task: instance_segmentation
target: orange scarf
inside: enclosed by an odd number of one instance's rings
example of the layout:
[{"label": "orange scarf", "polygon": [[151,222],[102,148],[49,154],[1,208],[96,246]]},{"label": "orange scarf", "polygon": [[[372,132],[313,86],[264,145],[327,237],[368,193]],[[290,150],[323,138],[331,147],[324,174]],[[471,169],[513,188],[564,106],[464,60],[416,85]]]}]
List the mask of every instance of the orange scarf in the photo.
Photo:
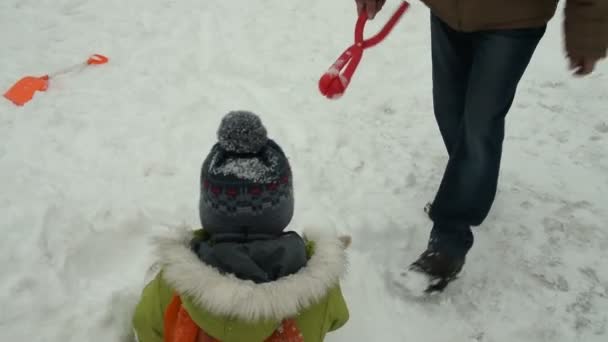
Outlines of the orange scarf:
[{"label": "orange scarf", "polygon": [[[197,326],[183,307],[180,296],[174,295],[169,305],[166,310],[164,318],[164,342],[222,342],[210,336]],[[283,321],[281,325],[265,342],[304,342],[303,337],[296,324],[295,320],[291,319]]]}]

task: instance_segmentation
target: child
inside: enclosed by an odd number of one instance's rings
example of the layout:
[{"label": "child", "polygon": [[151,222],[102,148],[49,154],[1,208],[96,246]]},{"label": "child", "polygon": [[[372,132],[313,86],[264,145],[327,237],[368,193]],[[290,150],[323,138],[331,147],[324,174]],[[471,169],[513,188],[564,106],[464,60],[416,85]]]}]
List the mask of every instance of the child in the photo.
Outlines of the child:
[{"label": "child", "polygon": [[284,231],[293,217],[294,206],[291,169],[288,161],[280,147],[266,136],[266,130],[257,116],[248,112],[232,112],[224,117],[218,131],[219,142],[213,147],[202,167],[199,209],[203,230],[183,232],[182,236],[158,239],[159,273],[144,289],[133,320],[137,341],[145,342],[321,342],[327,333],[343,326],[350,317],[338,283],[346,270],[346,250],[351,238],[330,238],[317,234],[300,237],[297,233]]}]

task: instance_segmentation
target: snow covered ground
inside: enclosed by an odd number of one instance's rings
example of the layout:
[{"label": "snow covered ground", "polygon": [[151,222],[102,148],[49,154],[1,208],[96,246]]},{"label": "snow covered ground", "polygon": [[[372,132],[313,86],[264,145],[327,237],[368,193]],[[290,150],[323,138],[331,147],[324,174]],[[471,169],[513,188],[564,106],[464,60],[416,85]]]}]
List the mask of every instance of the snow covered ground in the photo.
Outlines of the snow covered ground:
[{"label": "snow covered ground", "polygon": [[[123,341],[129,329],[129,314],[151,260],[148,239],[167,225],[197,224],[198,179],[202,160],[213,143],[220,118],[231,109],[249,109],[260,114],[270,133],[290,155],[296,178],[297,211],[292,227],[297,230],[311,224],[352,234],[351,269],[343,287],[351,309],[351,322],[327,341],[452,341],[461,342],[537,341],[608,341],[608,115],[608,63],[603,63],[592,77],[581,79],[570,77],[562,51],[560,18],[554,19],[523,81],[509,119],[500,191],[490,218],[476,230],[476,243],[461,279],[441,295],[424,300],[408,299],[398,285],[399,272],[423,250],[430,226],[422,210],[437,186],[447,158],[432,114],[428,11],[417,1],[385,43],[366,53],[345,98],[328,102],[317,92],[317,79],[351,41],[355,17],[353,0],[334,1],[56,0],[4,0],[0,2],[0,87],[3,91],[23,75],[45,73],[79,61],[96,52],[109,55],[111,63],[57,79],[49,90],[21,109],[0,100],[0,234],[0,341]],[[387,8],[367,29],[372,33],[388,18],[397,1],[389,1]]]}]

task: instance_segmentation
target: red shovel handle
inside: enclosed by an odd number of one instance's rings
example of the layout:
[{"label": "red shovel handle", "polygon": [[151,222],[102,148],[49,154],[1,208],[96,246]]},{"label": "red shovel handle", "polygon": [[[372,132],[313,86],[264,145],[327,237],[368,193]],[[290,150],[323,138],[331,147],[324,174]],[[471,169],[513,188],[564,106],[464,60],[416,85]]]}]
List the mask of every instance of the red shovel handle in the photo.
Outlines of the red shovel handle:
[{"label": "red shovel handle", "polygon": [[86,63],[89,65],[97,65],[104,64],[108,62],[108,58],[105,56],[98,54],[94,54],[88,59]]}]

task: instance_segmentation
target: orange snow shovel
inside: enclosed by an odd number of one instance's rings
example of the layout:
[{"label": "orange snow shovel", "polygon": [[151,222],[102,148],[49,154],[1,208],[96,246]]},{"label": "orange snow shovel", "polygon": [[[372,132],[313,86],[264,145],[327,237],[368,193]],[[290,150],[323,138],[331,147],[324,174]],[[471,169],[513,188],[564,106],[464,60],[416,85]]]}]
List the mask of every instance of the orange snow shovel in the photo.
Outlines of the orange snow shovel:
[{"label": "orange snow shovel", "polygon": [[87,59],[84,63],[80,63],[75,65],[53,73],[38,77],[32,76],[27,76],[21,79],[12,86],[4,95],[4,97],[11,101],[16,105],[21,106],[30,101],[33,97],[36,91],[47,91],[49,84],[49,80],[57,76],[83,69],[90,65],[98,65],[108,63],[108,58],[102,55],[94,54]]}]

